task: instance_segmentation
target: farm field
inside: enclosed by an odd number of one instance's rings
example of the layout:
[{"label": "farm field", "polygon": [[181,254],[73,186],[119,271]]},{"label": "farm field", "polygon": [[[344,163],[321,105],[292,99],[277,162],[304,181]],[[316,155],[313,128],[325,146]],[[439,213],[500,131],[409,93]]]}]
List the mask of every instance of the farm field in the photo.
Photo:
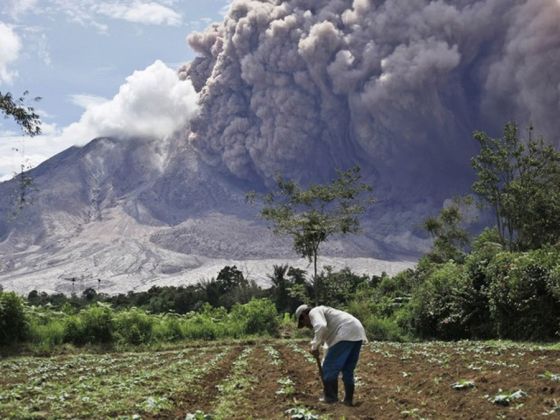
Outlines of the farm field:
[{"label": "farm field", "polygon": [[181,419],[227,418],[333,418],[395,419],[408,418],[447,419],[550,418],[560,417],[560,351],[529,345],[475,342],[442,343],[438,342],[406,344],[373,342],[364,346],[357,372],[356,407],[347,407],[341,404],[325,405],[318,402],[321,391],[315,360],[307,353],[307,341],[270,340],[235,344],[210,343],[204,347],[188,347],[171,351],[94,354],[87,353],[48,357],[13,357],[0,360],[0,418],[111,418],[134,419],[175,418]]}]

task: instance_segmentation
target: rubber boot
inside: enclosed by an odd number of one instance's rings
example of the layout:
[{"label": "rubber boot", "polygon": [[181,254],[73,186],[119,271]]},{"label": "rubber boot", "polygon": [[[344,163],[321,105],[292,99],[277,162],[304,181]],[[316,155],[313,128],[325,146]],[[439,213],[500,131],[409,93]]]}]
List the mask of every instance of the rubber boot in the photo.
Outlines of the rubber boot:
[{"label": "rubber boot", "polygon": [[345,397],[343,401],[344,404],[348,406],[353,406],[353,397],[355,388],[355,384],[346,384],[345,382],[344,386],[345,390]]},{"label": "rubber boot", "polygon": [[338,402],[338,378],[333,380],[327,381],[324,382],[324,397],[320,399],[320,401],[326,403],[330,404]]}]

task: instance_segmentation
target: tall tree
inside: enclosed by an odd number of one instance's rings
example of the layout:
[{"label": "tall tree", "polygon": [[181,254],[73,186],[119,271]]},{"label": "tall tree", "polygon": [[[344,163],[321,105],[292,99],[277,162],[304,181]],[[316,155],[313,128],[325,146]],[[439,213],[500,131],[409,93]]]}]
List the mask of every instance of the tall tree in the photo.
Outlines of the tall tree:
[{"label": "tall tree", "polygon": [[518,126],[514,123],[507,123],[502,138],[493,138],[482,132],[475,132],[474,137],[480,144],[480,153],[472,159],[472,164],[478,176],[472,187],[483,203],[491,207],[495,215],[497,228],[502,243],[510,249],[534,249],[548,243],[557,243],[560,239],[560,153],[552,146],[547,144],[542,138],[534,139],[530,127],[528,139],[524,140],[520,139]]},{"label": "tall tree", "polygon": [[[0,112],[7,118],[13,119],[20,127],[26,135],[33,137],[41,133],[41,123],[40,118],[33,107],[25,105],[25,97],[29,94],[26,90],[22,96],[16,99],[9,92],[5,93],[0,92]],[[28,201],[28,193],[32,183],[32,179],[26,172],[26,165],[22,162],[20,168],[20,172],[17,176],[18,184],[16,211],[22,210]],[[42,98],[36,97],[33,101],[38,101]]]},{"label": "tall tree", "polygon": [[470,242],[468,231],[462,225],[464,217],[461,210],[462,206],[470,206],[472,202],[472,197],[455,198],[450,205],[443,208],[437,217],[430,217],[424,221],[424,229],[429,232],[433,239],[433,247],[430,253],[427,254],[427,258],[436,263],[444,263],[450,260],[458,262],[463,262],[466,253],[465,251]]},{"label": "tall tree", "polygon": [[311,185],[307,188],[303,188],[293,181],[282,177],[276,179],[276,189],[263,197],[259,197],[254,193],[248,193],[248,200],[262,199],[264,206],[261,211],[261,216],[266,220],[272,222],[274,233],[292,236],[294,250],[303,257],[307,258],[313,263],[314,271],[313,283],[316,291],[318,287],[317,262],[320,246],[332,236],[338,234],[358,233],[360,224],[359,217],[373,201],[371,194],[372,188],[361,181],[360,167],[356,166],[346,171],[337,171],[337,177],[331,183]]}]

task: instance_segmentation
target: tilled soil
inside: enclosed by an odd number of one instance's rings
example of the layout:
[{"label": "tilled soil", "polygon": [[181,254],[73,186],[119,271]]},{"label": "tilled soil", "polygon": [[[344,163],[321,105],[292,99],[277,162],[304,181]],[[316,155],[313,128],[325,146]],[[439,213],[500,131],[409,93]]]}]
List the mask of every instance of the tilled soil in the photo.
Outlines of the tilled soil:
[{"label": "tilled soil", "polygon": [[[414,418],[445,419],[522,419],[545,418],[544,414],[560,419],[560,383],[539,376],[547,372],[560,373],[560,351],[546,350],[535,347],[486,345],[482,343],[425,343],[415,344],[369,343],[363,347],[357,371],[356,406],[348,407],[340,403],[328,405],[318,402],[322,390],[316,364],[301,352],[294,351],[294,345],[282,342],[272,346],[281,354],[279,365],[272,365],[262,346],[258,346],[250,358],[250,370],[246,373],[256,379],[254,386],[246,392],[236,412],[231,414],[231,418],[287,418],[286,409],[302,407],[318,415],[333,418],[391,419]],[[496,404],[490,400],[502,391],[512,392],[521,390],[528,395],[505,406]],[[278,394],[280,378],[290,378],[295,384],[295,392],[291,395]],[[202,381],[204,389],[210,390],[225,373],[222,368],[217,375],[210,375]],[[461,390],[452,389],[452,384],[462,380],[474,381],[474,387]],[[193,410],[203,408],[207,414],[212,412],[212,407],[207,405],[191,406]],[[305,352],[308,345],[298,342],[297,347]],[[340,380],[339,398],[343,399],[343,384]]]},{"label": "tilled soil", "polygon": [[[517,419],[560,418],[560,351],[532,345],[475,342],[369,343],[363,346],[356,374],[355,407],[347,407],[340,403],[327,405],[319,402],[322,388],[316,362],[308,353],[308,344],[302,341],[271,340],[229,344],[210,344],[203,349],[189,348],[179,351],[130,354],[82,355],[74,357],[34,358],[15,358],[3,361],[3,373],[0,377],[0,418],[90,418],[87,413],[100,412],[98,418],[184,419],[188,413],[202,412],[209,415],[221,411],[221,419],[274,419],[289,418],[287,410],[298,409],[302,419],[326,418],[337,419]],[[521,397],[502,406],[492,401],[499,393],[512,393],[520,390]],[[453,383],[470,380],[473,386],[461,390],[453,389]],[[102,401],[107,405],[103,410],[93,409],[90,401]],[[124,403],[123,394],[129,393],[135,402]],[[339,382],[339,398],[343,398],[343,383]],[[157,408],[160,400],[166,405]]]}]

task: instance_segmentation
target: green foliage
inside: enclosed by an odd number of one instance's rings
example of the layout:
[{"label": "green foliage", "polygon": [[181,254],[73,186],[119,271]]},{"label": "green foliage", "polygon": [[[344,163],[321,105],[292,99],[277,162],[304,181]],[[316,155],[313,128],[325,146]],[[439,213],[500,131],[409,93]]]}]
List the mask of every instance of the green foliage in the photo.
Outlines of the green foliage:
[{"label": "green foliage", "polygon": [[154,317],[151,317],[143,311],[136,309],[132,309],[127,311],[122,311],[115,316],[115,333],[118,341],[130,344],[143,344],[148,343],[152,340],[153,334]]},{"label": "green foliage", "polygon": [[489,287],[488,294],[490,310],[500,338],[525,339],[549,339],[558,334],[560,327],[560,297],[557,292],[560,285],[558,274],[560,267],[560,248],[546,248],[540,250],[521,253],[504,252],[497,254],[493,261],[488,265],[487,274],[492,280]]},{"label": "green foliage", "polygon": [[289,417],[290,419],[303,420],[318,420],[319,416],[309,409],[304,407],[295,407],[285,411],[285,412]]},{"label": "green foliage", "polygon": [[317,294],[320,304],[336,307],[344,306],[355,295],[356,291],[361,284],[365,284],[369,282],[368,276],[360,276],[353,273],[349,268],[345,268],[338,272],[333,272],[332,267],[326,265],[325,271],[320,274],[316,282]]},{"label": "green foliage", "polygon": [[460,199],[455,199],[452,204],[442,209],[437,217],[428,218],[424,223],[424,228],[432,235],[433,241],[433,250],[425,256],[431,261],[437,263],[443,263],[452,260],[458,262],[462,262],[465,257],[465,251],[470,242],[468,233],[461,225],[463,219],[463,215],[461,211],[461,205],[470,205],[472,200],[467,197]]},{"label": "green foliage", "polygon": [[[264,206],[261,212],[262,217],[273,223],[274,233],[292,236],[294,250],[314,264],[314,279],[317,279],[317,259],[320,246],[333,235],[340,234],[356,233],[359,229],[359,217],[365,210],[372,200],[369,194],[372,190],[370,186],[361,182],[360,168],[357,166],[344,172],[337,170],[337,178],[328,184],[320,185],[312,185],[308,188],[304,189],[291,180],[278,177],[276,190],[263,197]],[[247,197],[248,201],[252,201],[259,197],[254,193],[249,193]]]},{"label": "green foliage", "polygon": [[560,238],[560,153],[541,139],[532,139],[532,128],[529,129],[529,140],[520,140],[518,127],[514,122],[505,125],[503,137],[495,139],[482,132],[475,132],[474,137],[481,146],[480,153],[472,159],[472,164],[477,174],[477,179],[471,188],[480,197],[481,201],[493,209],[496,219],[497,230],[502,244],[506,245],[509,250],[525,250],[536,249],[548,244],[556,244]]},{"label": "green foliage", "polygon": [[308,303],[307,283],[305,277],[305,271],[286,265],[279,266],[274,264],[273,269],[273,274],[268,276],[272,284],[270,291],[270,295],[280,313],[293,313],[297,307],[303,303]]},{"label": "green foliage", "polygon": [[[25,97],[29,94],[26,90],[21,97],[14,99],[13,95],[8,92],[4,94],[0,92],[0,112],[7,118],[11,118],[22,128],[26,135],[30,136],[34,136],[41,133],[41,124],[39,115],[35,112],[34,108],[25,105]],[[33,99],[37,101],[42,98],[37,97]]]},{"label": "green foliage", "polygon": [[27,336],[28,330],[28,322],[25,315],[24,301],[13,292],[0,292],[0,345],[10,344],[16,342],[24,340]]},{"label": "green foliage", "polygon": [[266,334],[277,337],[279,325],[278,314],[275,305],[268,299],[255,299],[244,305],[235,305],[231,314],[232,318],[242,324],[243,333],[249,335]]},{"label": "green foliage", "polygon": [[461,295],[465,285],[465,275],[463,266],[451,261],[437,267],[434,271],[429,274],[422,285],[414,293],[411,301],[415,328],[418,334],[423,337],[437,337],[448,339],[464,338],[465,332],[463,325],[463,313],[461,305]]},{"label": "green foliage", "polygon": [[526,398],[528,395],[527,393],[521,390],[518,390],[514,392],[505,392],[501,390],[493,397],[489,398],[490,401],[495,404],[505,406],[509,406],[512,402]]},{"label": "green foliage", "polygon": [[96,304],[82,310],[76,315],[70,315],[65,319],[64,332],[64,341],[79,345],[87,343],[93,344],[108,343],[112,342],[115,327],[114,314],[109,307]]},{"label": "green foliage", "polygon": [[370,316],[363,320],[363,325],[369,338],[378,341],[408,341],[409,339],[404,329],[399,326],[395,318],[379,318],[375,316]]}]

